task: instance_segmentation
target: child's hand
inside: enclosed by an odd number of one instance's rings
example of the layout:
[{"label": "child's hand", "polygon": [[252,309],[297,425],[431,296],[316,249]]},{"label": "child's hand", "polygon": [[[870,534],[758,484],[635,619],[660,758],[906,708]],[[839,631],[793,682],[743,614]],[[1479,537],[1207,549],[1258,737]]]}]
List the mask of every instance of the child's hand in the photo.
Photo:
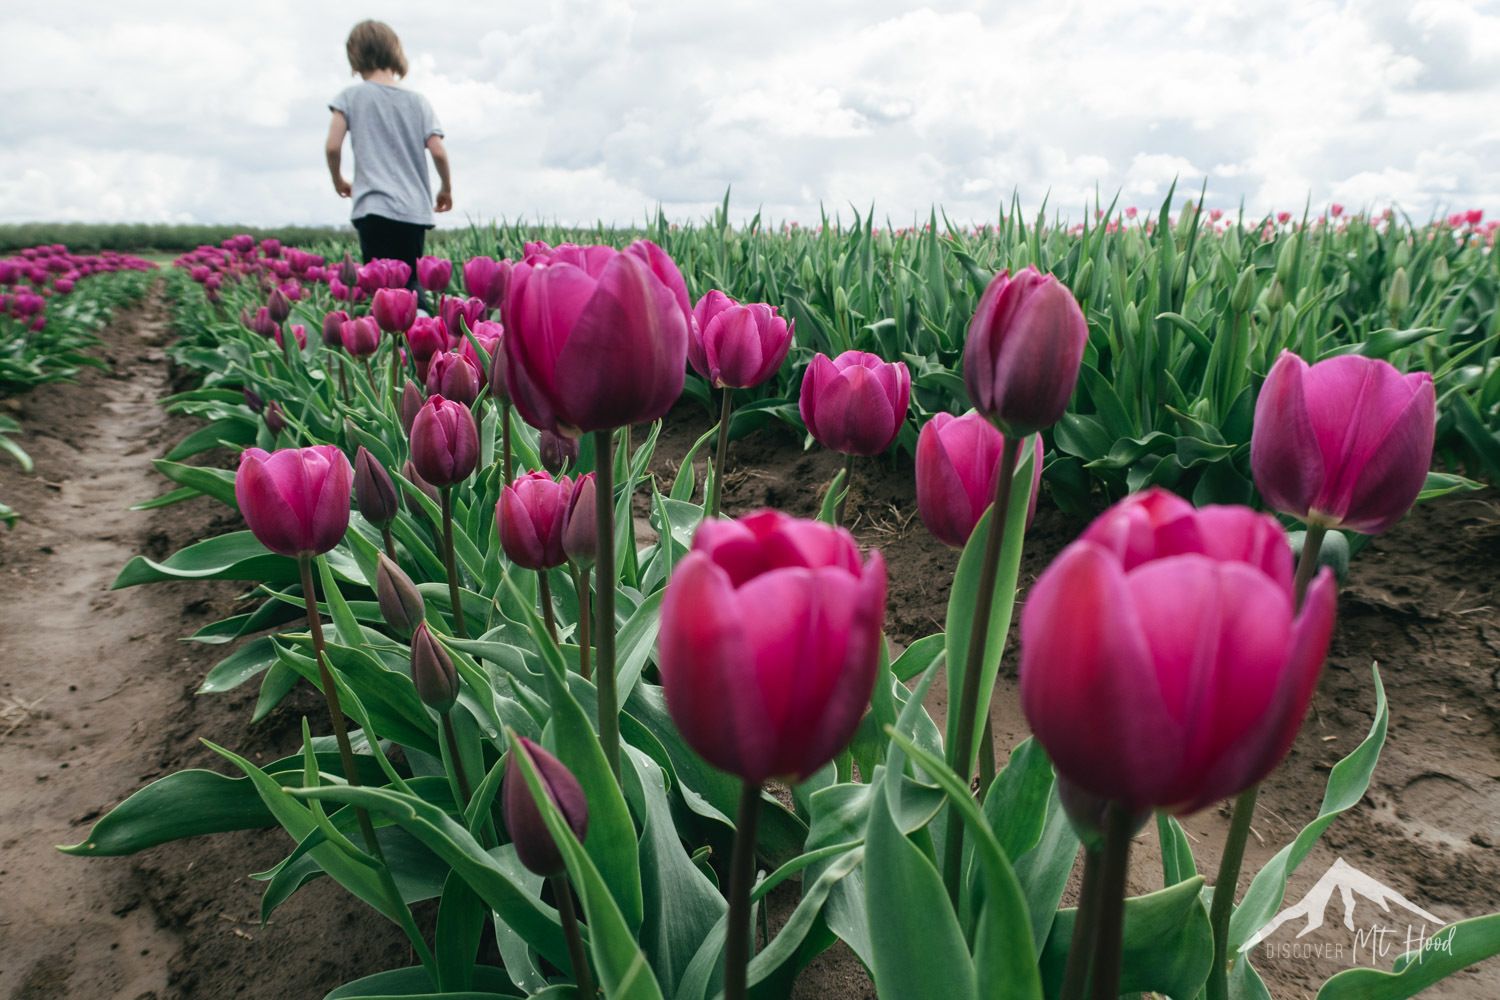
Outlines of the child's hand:
[{"label": "child's hand", "polygon": [[344,178],[341,175],[334,180],[334,186],[338,195],[343,198],[348,198],[352,196],[352,185]]},{"label": "child's hand", "polygon": [[435,211],[440,213],[449,211],[453,208],[451,189],[445,185],[439,191],[436,196]]}]

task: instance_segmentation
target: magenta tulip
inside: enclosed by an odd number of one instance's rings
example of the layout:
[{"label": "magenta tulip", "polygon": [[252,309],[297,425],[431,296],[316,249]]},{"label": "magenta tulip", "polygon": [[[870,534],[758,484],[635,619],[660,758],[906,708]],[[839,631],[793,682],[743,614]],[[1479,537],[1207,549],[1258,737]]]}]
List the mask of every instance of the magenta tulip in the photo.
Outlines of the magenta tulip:
[{"label": "magenta tulip", "polygon": [[481,388],[485,383],[485,377],[476,365],[468,358],[456,352],[444,351],[433,356],[428,363],[425,384],[429,395],[440,395],[468,406],[478,397]]},{"label": "magenta tulip", "polygon": [[357,507],[365,519],[378,527],[383,527],[393,521],[399,511],[399,499],[395,486],[388,472],[366,448],[359,446],[356,456],[354,482],[354,493]]},{"label": "magenta tulip", "polygon": [[425,401],[425,396],[420,385],[408,379],[403,387],[399,405],[400,419],[403,431],[409,436],[416,417]]},{"label": "magenta tulip", "polygon": [[376,289],[371,306],[371,314],[379,325],[380,329],[388,333],[405,333],[416,319],[417,307],[417,298],[415,293],[405,288],[387,288]]},{"label": "magenta tulip", "polygon": [[571,481],[565,476],[558,481],[542,471],[533,471],[517,478],[515,482],[503,488],[495,515],[503,551],[512,562],[526,569],[543,570],[562,565],[567,559],[563,544],[563,530],[565,517],[573,490]]},{"label": "magenta tulip", "polygon": [[321,334],[323,343],[328,346],[338,348],[343,347],[342,332],[343,324],[350,321],[350,315],[345,310],[337,310],[326,313],[322,325]]},{"label": "magenta tulip", "polygon": [[371,317],[358,317],[342,324],[341,337],[344,350],[352,356],[359,358],[365,358],[372,355],[378,350],[380,341],[380,329]]},{"label": "magenta tulip", "polygon": [[596,507],[596,473],[590,472],[574,479],[567,505],[562,533],[563,548],[568,558],[584,566],[591,566],[597,556]]},{"label": "magenta tulip", "polygon": [[[916,454],[917,507],[924,524],[937,539],[947,545],[962,549],[982,516],[994,501],[1005,436],[976,410],[959,417],[940,412],[923,427],[918,439]],[[1033,438],[1035,453],[1027,518],[1028,528],[1035,514],[1042,472],[1042,442],[1039,434]]]},{"label": "magenta tulip", "polygon": [[736,521],[705,521],[698,530],[691,552],[678,563],[663,597],[658,662],[670,714],[689,745],[714,766],[756,785],[775,776],[803,781],[846,747],[864,715],[879,668],[886,589],[886,566],[877,551],[862,564],[854,539],[845,530],[767,510]]},{"label": "magenta tulip", "polygon": [[464,299],[457,297],[448,297],[443,300],[440,309],[441,318],[450,338],[450,347],[456,348],[466,341],[464,334],[465,327],[471,331],[484,319],[487,313],[487,307],[481,299],[475,298]]},{"label": "magenta tulip", "polygon": [[430,292],[437,293],[446,290],[452,280],[453,265],[451,260],[432,256],[425,256],[417,260],[417,277],[419,286]]},{"label": "magenta tulip", "polygon": [[485,255],[469,259],[463,266],[463,277],[464,287],[468,295],[482,301],[488,309],[497,308],[504,299],[511,265],[509,261],[497,261]]},{"label": "magenta tulip", "polygon": [[347,530],[350,511],[352,470],[346,456],[334,445],[322,445],[298,449],[282,449],[269,453],[256,447],[242,452],[235,482],[236,501],[249,529],[266,548],[281,555],[294,557],[322,554],[337,546]]},{"label": "magenta tulip", "polygon": [[446,487],[463,481],[474,471],[478,458],[479,446],[477,426],[468,407],[437,394],[428,398],[415,417],[410,434],[411,462],[422,480],[436,487]]},{"label": "magenta tulip", "polygon": [[253,332],[265,337],[272,337],[278,329],[278,325],[271,315],[270,310],[265,306],[261,306],[256,311],[249,324]]},{"label": "magenta tulip", "polygon": [[669,258],[653,244],[643,240],[620,252],[607,247],[560,247],[549,257],[538,257],[513,267],[505,312],[508,325],[505,338],[508,393],[521,414],[531,425],[570,436],[654,420],[666,414],[682,392],[691,315],[681,277]]},{"label": "magenta tulip", "polygon": [[278,324],[286,321],[291,312],[291,300],[286,292],[280,286],[272,289],[267,302],[267,309],[272,319]]},{"label": "magenta tulip", "polygon": [[548,431],[541,431],[539,435],[538,454],[544,469],[555,475],[563,472],[569,463],[577,459],[580,448],[577,439],[566,438]]},{"label": "magenta tulip", "polygon": [[502,811],[506,829],[514,844],[517,857],[526,868],[535,874],[547,877],[563,874],[565,863],[517,761],[516,754],[524,754],[535,769],[544,792],[580,843],[586,837],[588,825],[588,803],[580,783],[561,761],[533,741],[516,736],[508,761],[502,787]]},{"label": "magenta tulip", "polygon": [[715,387],[749,388],[760,384],[775,374],[786,356],[792,340],[792,327],[770,306],[762,304],[739,305],[715,290],[701,300],[695,310],[696,322],[691,336],[688,357],[695,370]]},{"label": "magenta tulip", "polygon": [[1063,779],[1086,794],[1118,803],[1135,813],[1156,808],[1187,815],[1262,781],[1286,754],[1302,722],[1320,672],[1333,626],[1336,594],[1331,570],[1324,569],[1308,591],[1301,612],[1294,610],[1292,554],[1275,519],[1240,507],[1207,507],[1200,511],[1164,491],[1153,490],[1123,500],[1104,514],[1044,572],[1029,594],[1022,614],[1020,676],[1024,714]]},{"label": "magenta tulip", "polygon": [[808,431],[827,448],[848,455],[870,456],[881,453],[894,442],[907,415],[911,390],[910,374],[904,362],[887,363],[874,354],[849,350],[833,360],[821,354],[815,356],[805,372],[800,392],[799,411]]},{"label": "magenta tulip", "polygon": [[994,278],[982,296],[968,330],[963,366],[965,382],[973,405],[1008,434],[1027,435],[1051,426],[1061,418],[1074,391],[1088,335],[1086,320],[1073,294],[1053,277],[1029,267],[1012,276],[1003,271]]},{"label": "magenta tulip", "polygon": [[436,354],[448,349],[450,342],[449,335],[441,319],[434,317],[417,317],[407,332],[406,341],[415,362],[420,366],[424,365]]},{"label": "magenta tulip", "polygon": [[1376,535],[1389,529],[1407,513],[1422,489],[1432,460],[1435,424],[1435,392],[1431,376],[1424,371],[1403,375],[1388,362],[1356,355],[1342,355],[1311,365],[1285,351],[1272,369],[1257,399],[1251,445],[1251,464],[1256,486],[1268,506],[1314,525]]},{"label": "magenta tulip", "polygon": [[[307,339],[306,328],[304,324],[293,324],[288,328],[299,350],[304,350],[307,345]],[[282,329],[278,326],[273,332],[273,337],[279,349],[285,350],[285,343]]]}]

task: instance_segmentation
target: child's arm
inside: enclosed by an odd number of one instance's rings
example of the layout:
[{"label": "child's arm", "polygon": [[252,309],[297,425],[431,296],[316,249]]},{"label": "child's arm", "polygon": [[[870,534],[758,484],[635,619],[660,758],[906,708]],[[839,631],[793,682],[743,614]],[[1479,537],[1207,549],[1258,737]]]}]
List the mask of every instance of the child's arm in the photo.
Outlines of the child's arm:
[{"label": "child's arm", "polygon": [[431,155],[440,180],[441,185],[436,197],[435,211],[440,212],[450,211],[452,207],[452,197],[449,159],[441,136],[431,135],[427,139],[426,146]]},{"label": "child's arm", "polygon": [[343,176],[341,170],[341,158],[343,141],[347,133],[347,120],[342,112],[334,111],[325,145],[325,155],[335,189],[340,197],[352,197],[352,186]]}]

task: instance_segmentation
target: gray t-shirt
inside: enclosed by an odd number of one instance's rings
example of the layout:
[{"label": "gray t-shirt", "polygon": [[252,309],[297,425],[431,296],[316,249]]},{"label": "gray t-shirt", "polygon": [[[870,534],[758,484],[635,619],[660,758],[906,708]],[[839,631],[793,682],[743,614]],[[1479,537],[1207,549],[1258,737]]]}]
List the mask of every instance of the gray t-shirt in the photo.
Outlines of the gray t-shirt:
[{"label": "gray t-shirt", "polygon": [[347,87],[330,102],[329,109],[345,115],[355,162],[351,219],[371,215],[430,227],[434,224],[433,201],[426,158],[426,142],[429,137],[445,135],[432,109],[423,95],[395,86],[366,81]]}]

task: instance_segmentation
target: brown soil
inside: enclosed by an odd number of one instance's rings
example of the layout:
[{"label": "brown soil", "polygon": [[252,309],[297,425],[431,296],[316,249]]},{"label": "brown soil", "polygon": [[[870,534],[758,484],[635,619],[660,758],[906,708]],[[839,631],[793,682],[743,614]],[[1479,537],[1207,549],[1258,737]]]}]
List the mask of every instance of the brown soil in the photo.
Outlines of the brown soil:
[{"label": "brown soil", "polygon": [[[146,782],[182,767],[223,767],[198,741],[206,735],[266,762],[296,749],[299,715],[318,717],[318,705],[300,691],[261,725],[250,725],[255,685],[229,695],[197,697],[194,690],[225,648],[180,643],[179,638],[237,609],[233,585],[161,584],[119,592],[106,590],[121,565],[139,551],[159,556],[232,527],[214,503],[203,499],[155,512],[129,512],[126,507],[166,490],[148,463],[193,427],[163,414],[156,403],[170,388],[163,306],[154,300],[110,329],[103,352],[112,368],[13,400],[38,469],[32,477],[0,463],[0,495],[26,517],[12,533],[0,533],[0,637],[0,998],[316,997],[349,978],[412,962],[396,930],[323,879],[306,888],[262,928],[258,922],[260,884],[244,876],[279,861],[291,843],[275,831],[221,835],[169,845],[123,859],[82,860],[57,854],[50,845],[78,841],[96,817]],[[1500,500],[1489,492],[1429,504],[1357,557],[1341,603],[1341,624],[1310,720],[1287,762],[1264,791],[1246,866],[1253,871],[1316,814],[1329,765],[1363,738],[1373,711],[1369,662],[1379,660],[1392,707],[1391,735],[1367,799],[1336,822],[1291,881],[1287,902],[1296,901],[1339,856],[1444,919],[1500,911],[1500,741],[1497,737],[1500,617],[1492,605],[1500,554]],[[888,626],[893,640],[904,643],[941,629],[956,555],[933,541],[916,518],[910,462],[884,459],[860,463],[849,513],[862,543],[881,546],[893,571]],[[733,445],[724,503],[730,512],[768,505],[811,516],[839,461],[771,427]],[[1349,940],[1336,905],[1328,928],[1306,939],[1345,945],[1344,959],[1256,958],[1275,998],[1309,997],[1323,978],[1349,965]],[[798,984],[797,997],[860,998],[875,995],[859,963],[841,946],[819,959]],[[1081,527],[1043,499],[1021,574],[1027,584]],[[655,468],[666,474],[712,417],[686,404],[668,418]],[[997,690],[993,719],[1002,753],[1025,736],[1010,663]],[[1204,871],[1213,872],[1227,819],[1213,810],[1184,821]],[[1500,996],[1500,961],[1449,980],[1430,995],[1474,999]],[[1139,838],[1131,890],[1143,893],[1161,885],[1154,832],[1149,827]],[[940,719],[947,700],[939,685],[928,705]]]}]

